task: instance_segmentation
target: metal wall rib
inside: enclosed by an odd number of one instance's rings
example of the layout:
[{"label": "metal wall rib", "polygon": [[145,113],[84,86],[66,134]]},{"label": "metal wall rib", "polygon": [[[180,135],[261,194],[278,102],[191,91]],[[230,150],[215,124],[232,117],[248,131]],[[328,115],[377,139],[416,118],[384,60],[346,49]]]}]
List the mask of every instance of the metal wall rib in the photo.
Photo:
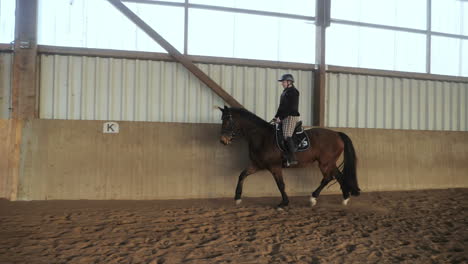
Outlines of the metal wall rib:
[{"label": "metal wall rib", "polygon": [[328,73],[326,91],[326,126],[333,127],[374,128],[399,129],[468,131],[468,83],[433,81],[388,77],[383,77],[337,73]]},{"label": "metal wall rib", "polygon": [[9,119],[10,117],[11,98],[12,76],[13,54],[9,53],[0,52],[0,119]]},{"label": "metal wall rib", "polygon": [[[107,120],[208,123],[220,123],[220,114],[214,107],[224,105],[222,100],[181,65],[174,62],[73,56],[51,55],[41,55],[40,94],[40,118],[51,119]],[[200,68],[250,111],[267,120],[271,119],[275,114],[281,92],[277,79],[285,72],[291,72],[297,80],[297,85],[301,93],[300,111],[305,125],[312,125],[312,97],[313,75],[311,71],[211,64],[196,64]]]}]

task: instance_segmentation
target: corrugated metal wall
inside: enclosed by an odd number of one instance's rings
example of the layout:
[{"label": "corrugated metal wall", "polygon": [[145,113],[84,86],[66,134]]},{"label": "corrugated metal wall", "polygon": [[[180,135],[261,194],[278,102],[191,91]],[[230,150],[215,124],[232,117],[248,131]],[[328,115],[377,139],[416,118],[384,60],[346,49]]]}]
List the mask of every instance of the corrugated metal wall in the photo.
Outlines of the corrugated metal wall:
[{"label": "corrugated metal wall", "polygon": [[437,130],[468,131],[468,83],[462,83],[420,80],[390,77],[383,77],[336,73],[327,73],[325,126],[332,127],[375,128],[398,129]]},{"label": "corrugated metal wall", "polygon": [[[220,123],[220,112],[213,107],[224,104],[222,100],[181,65],[174,62],[71,56],[53,55],[41,55],[40,94],[40,118],[53,119],[110,120],[209,123]],[[301,93],[300,111],[305,125],[312,125],[312,103],[313,72],[309,71],[240,66],[205,64],[197,64],[200,68],[250,111],[267,120],[273,117],[278,106],[281,89],[276,79],[286,72],[292,73],[297,80],[297,85]]]},{"label": "corrugated metal wall", "polygon": [[13,53],[8,53],[0,52],[0,119],[9,119],[10,115],[10,106],[12,74],[13,57]]}]

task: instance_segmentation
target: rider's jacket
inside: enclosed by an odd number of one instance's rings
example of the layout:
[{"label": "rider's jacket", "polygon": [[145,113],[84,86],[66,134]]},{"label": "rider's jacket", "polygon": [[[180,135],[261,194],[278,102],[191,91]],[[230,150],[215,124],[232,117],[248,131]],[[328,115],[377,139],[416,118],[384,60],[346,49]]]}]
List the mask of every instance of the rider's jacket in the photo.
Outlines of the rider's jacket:
[{"label": "rider's jacket", "polygon": [[299,91],[293,86],[284,89],[281,95],[280,101],[280,105],[279,106],[276,114],[275,117],[280,117],[278,118],[283,119],[289,116],[300,116],[299,111],[298,113],[299,95]]}]

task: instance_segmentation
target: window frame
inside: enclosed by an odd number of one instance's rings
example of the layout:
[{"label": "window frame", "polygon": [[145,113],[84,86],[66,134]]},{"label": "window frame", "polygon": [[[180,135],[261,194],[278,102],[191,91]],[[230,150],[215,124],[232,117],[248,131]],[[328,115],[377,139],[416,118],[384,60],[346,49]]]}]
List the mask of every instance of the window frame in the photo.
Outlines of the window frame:
[{"label": "window frame", "polygon": [[[361,22],[349,20],[330,18],[330,23],[345,25],[364,27],[372,28],[389,30],[402,32],[417,33],[426,35],[426,74],[438,74],[432,72],[431,62],[432,58],[432,37],[435,36],[452,38],[462,40],[468,40],[468,36],[467,35],[447,33],[443,32],[433,31],[432,28],[432,0],[426,0],[426,30],[412,28],[386,25],[371,23]],[[453,76],[464,77],[468,76],[453,75]]]}]

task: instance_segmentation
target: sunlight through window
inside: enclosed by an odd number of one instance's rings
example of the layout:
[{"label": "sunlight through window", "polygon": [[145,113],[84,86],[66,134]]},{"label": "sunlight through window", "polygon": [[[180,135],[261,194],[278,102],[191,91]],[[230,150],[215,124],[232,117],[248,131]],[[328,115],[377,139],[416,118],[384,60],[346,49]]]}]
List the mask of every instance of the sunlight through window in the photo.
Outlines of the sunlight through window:
[{"label": "sunlight through window", "polygon": [[15,13],[16,1],[14,0],[1,0],[0,3],[0,43],[9,43],[13,41],[14,40],[15,22]]}]

